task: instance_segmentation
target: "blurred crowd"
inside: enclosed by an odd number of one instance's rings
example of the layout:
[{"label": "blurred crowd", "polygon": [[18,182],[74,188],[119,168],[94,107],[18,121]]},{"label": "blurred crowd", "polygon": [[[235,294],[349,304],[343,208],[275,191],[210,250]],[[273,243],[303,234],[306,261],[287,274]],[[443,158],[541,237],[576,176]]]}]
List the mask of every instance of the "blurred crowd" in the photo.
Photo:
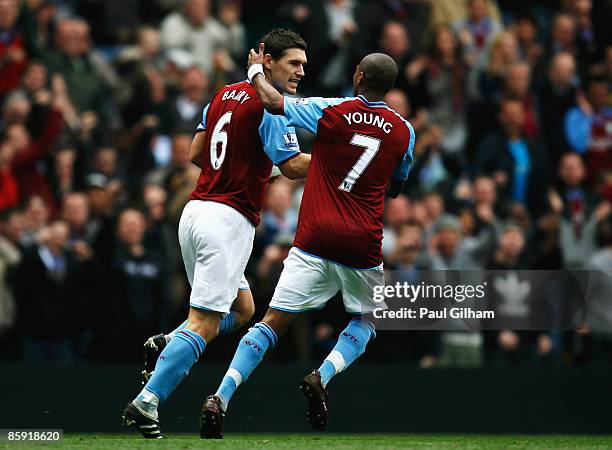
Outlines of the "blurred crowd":
[{"label": "blurred crowd", "polygon": [[[352,96],[351,77],[356,63],[366,54],[377,50],[393,57],[400,68],[396,88],[387,94],[387,104],[413,123],[417,137],[411,174],[402,196],[386,203],[383,251],[386,267],[415,282],[424,269],[597,269],[612,272],[612,61],[612,0],[286,0],[146,0],[0,0],[0,357],[34,362],[137,361],[145,337],[173,329],[186,315],[189,288],[182,265],[176,232],[178,219],[200,172],[189,161],[189,147],[204,106],[220,86],[245,79],[246,51],[273,26],[297,30],[308,42],[306,76],[298,88],[299,95]],[[370,360],[411,362],[421,367],[532,364],[586,364],[612,361],[612,313],[603,311],[601,332],[587,324],[574,331],[549,333],[523,332],[381,332],[366,356]],[[256,300],[256,320],[265,312],[295,232],[303,184],[282,178],[270,185],[247,274]],[[347,318],[336,300],[324,310],[299,319],[273,358],[280,360],[306,360],[326,354]],[[209,352],[225,361],[238,335],[219,339]],[[300,132],[301,149],[309,152],[312,136]],[[612,295],[611,285],[601,295]]]}]

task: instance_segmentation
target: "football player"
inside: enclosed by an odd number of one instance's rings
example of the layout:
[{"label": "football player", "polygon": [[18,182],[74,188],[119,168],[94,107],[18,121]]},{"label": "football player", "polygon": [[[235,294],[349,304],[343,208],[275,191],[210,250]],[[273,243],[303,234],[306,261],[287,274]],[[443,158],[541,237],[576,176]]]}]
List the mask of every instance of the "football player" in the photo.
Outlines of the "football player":
[{"label": "football player", "polygon": [[257,54],[251,49],[249,74],[266,109],[272,113],[287,117],[289,124],[307,129],[315,135],[310,169],[301,204],[296,237],[268,309],[262,321],[253,326],[240,342],[229,368],[216,393],[208,397],[204,405],[201,434],[210,438],[221,438],[223,420],[229,401],[239,385],[247,379],[298,313],[323,307],[330,298],[341,290],[346,311],[355,316],[340,334],[337,344],[318,369],[306,375],[299,387],[308,399],[307,417],[314,429],[325,430],[328,420],[326,385],[334,376],[343,371],[364,352],[368,343],[376,334],[373,324],[361,317],[377,308],[373,298],[374,288],[384,284],[382,257],[384,195],[396,197],[408,175],[415,138],[412,125],[384,103],[385,94],[392,88],[398,73],[397,65],[388,55],[377,53],[367,55],[357,66],[353,78],[354,98],[308,98],[296,99],[284,97],[268,83],[262,73],[271,58],[262,43]]}]

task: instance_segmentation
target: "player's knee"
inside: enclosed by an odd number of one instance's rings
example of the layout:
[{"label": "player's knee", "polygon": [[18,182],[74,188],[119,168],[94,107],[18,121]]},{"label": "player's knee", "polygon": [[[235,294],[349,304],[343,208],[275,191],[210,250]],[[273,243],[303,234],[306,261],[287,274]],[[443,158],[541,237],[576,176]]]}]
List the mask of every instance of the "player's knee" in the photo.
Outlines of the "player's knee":
[{"label": "player's knee", "polygon": [[251,320],[253,316],[255,311],[255,307],[253,298],[252,294],[250,290],[244,290],[239,292],[237,302],[235,302],[233,309],[232,307],[235,317],[235,330],[241,327]]},{"label": "player's knee", "polygon": [[198,310],[191,308],[189,313],[188,322],[185,328],[201,336],[207,344],[213,340],[219,334],[219,326],[221,319],[221,314],[216,312]]},{"label": "player's knee", "polygon": [[275,331],[277,335],[281,336],[285,333],[289,326],[298,314],[296,313],[291,313],[274,309],[273,308],[269,308],[264,317],[262,321]]}]

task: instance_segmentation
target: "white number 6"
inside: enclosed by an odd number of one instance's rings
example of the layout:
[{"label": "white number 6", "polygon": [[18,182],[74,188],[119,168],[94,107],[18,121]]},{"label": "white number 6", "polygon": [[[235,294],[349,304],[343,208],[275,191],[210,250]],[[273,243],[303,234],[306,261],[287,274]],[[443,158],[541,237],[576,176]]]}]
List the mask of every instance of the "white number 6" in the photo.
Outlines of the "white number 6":
[{"label": "white number 6", "polygon": [[[231,121],[232,111],[228,111],[221,116],[214,127],[211,138],[210,147],[210,155],[212,167],[215,170],[219,170],[225,158],[228,138],[227,136],[227,132],[221,129]],[[221,154],[217,153],[218,144],[221,144]]]}]

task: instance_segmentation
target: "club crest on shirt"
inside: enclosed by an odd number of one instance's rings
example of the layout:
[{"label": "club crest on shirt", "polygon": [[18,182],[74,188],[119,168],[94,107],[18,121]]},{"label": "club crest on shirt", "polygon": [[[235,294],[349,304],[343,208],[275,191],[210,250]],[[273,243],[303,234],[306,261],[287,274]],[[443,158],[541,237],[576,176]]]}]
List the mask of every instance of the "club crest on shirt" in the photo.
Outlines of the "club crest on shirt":
[{"label": "club crest on shirt", "polygon": [[307,105],[309,103],[309,99],[307,98],[295,98],[294,100],[294,104],[297,106],[303,105]]},{"label": "club crest on shirt", "polygon": [[282,135],[285,143],[285,146],[290,148],[294,147],[298,147],[298,142],[297,137],[295,133],[286,133]]}]

